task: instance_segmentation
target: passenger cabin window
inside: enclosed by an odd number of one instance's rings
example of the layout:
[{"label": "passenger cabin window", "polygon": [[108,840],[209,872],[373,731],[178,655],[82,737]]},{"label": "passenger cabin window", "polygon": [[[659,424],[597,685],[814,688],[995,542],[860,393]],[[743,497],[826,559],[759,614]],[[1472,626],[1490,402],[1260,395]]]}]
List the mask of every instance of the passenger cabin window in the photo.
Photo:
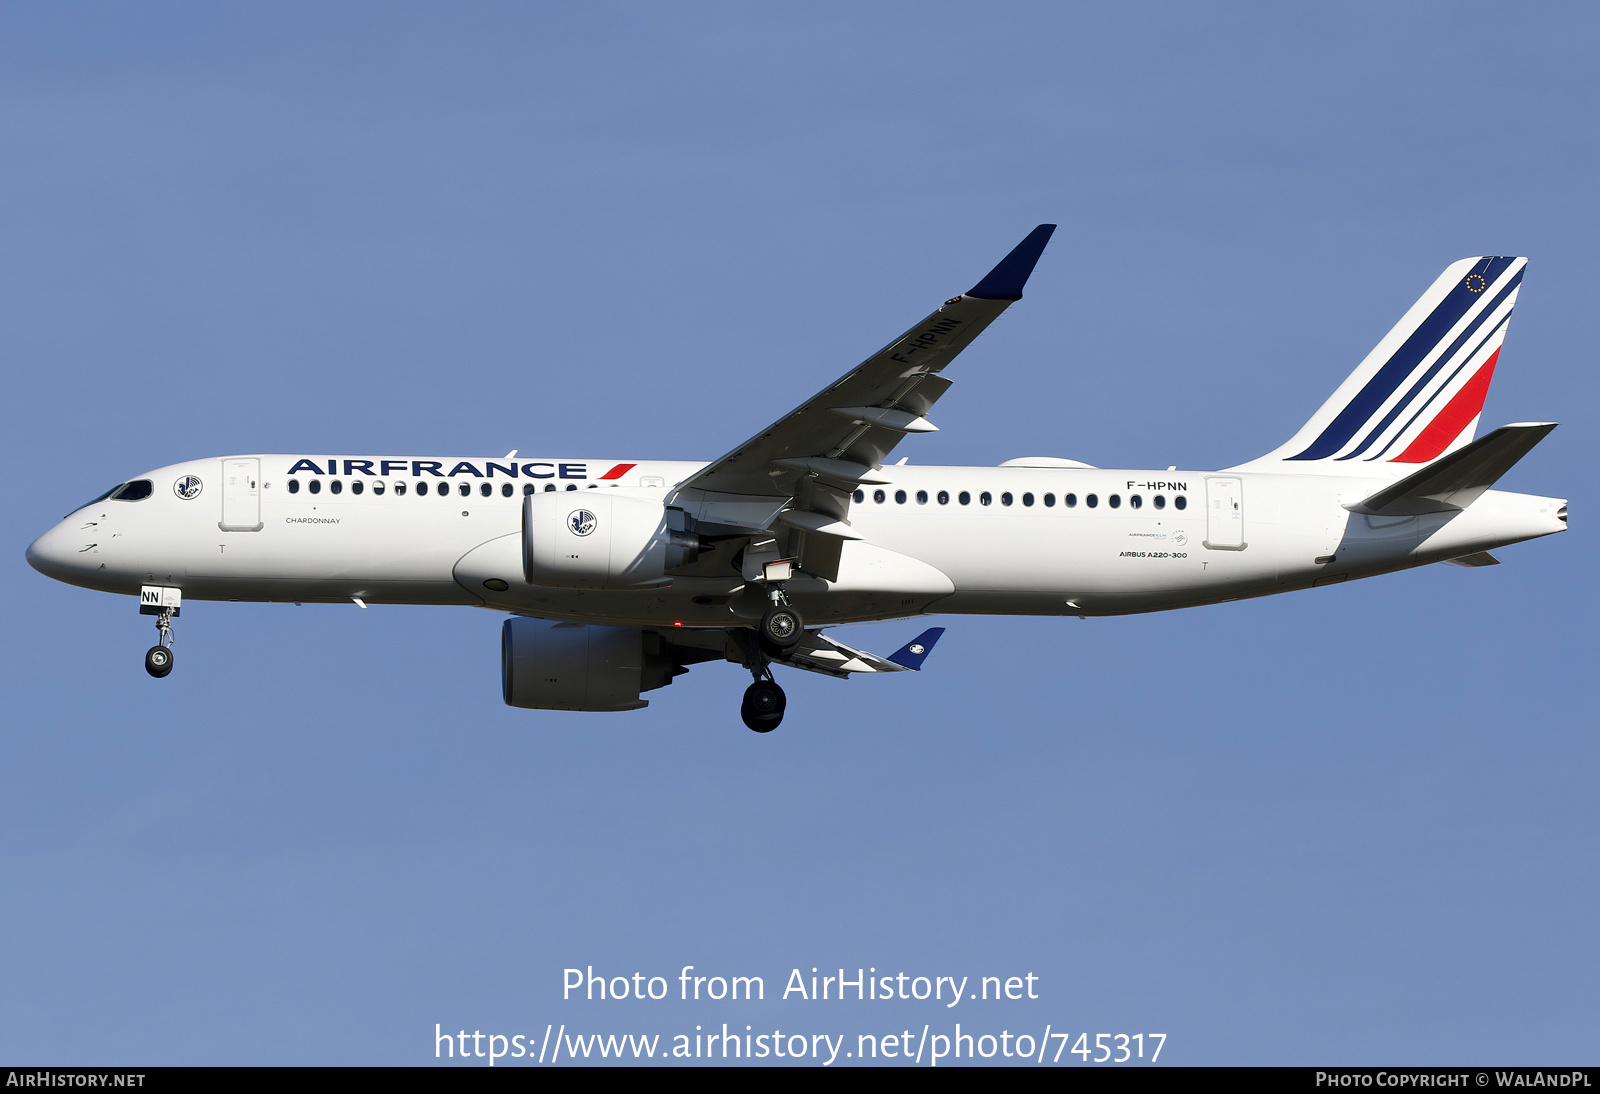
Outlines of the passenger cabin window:
[{"label": "passenger cabin window", "polygon": [[895,494],[895,502],[898,504],[905,504],[907,500],[907,493],[903,490],[897,490]]},{"label": "passenger cabin window", "polygon": [[383,480],[378,480],[373,483],[372,488],[372,492],[376,495],[381,495],[385,493],[386,485]]},{"label": "passenger cabin window", "polygon": [[882,489],[874,490],[873,499],[875,503],[883,503],[886,499],[886,493]]},{"label": "passenger cabin window", "polygon": [[980,504],[984,506],[988,506],[992,504],[992,496],[989,492],[985,491],[980,493],[979,498]]},{"label": "passenger cabin window", "polygon": [[1137,509],[1141,508],[1143,503],[1141,495],[1131,495],[1129,499],[1129,503],[1132,508]]},{"label": "passenger cabin window", "polygon": [[1183,510],[1186,508],[1186,497],[1180,495],[1175,498],[1173,503],[1176,509]]},{"label": "passenger cabin window", "polygon": [[407,484],[403,481],[397,481],[394,485],[394,493],[398,496],[404,496],[407,490]]},{"label": "passenger cabin window", "polygon": [[937,497],[938,504],[943,505],[947,505],[949,502],[949,493],[942,490],[938,492]]},{"label": "passenger cabin window", "polygon": [[1099,500],[1096,494],[1091,493],[1085,496],[1085,505],[1089,508],[1094,508],[1098,506]]},{"label": "passenger cabin window", "polygon": [[1043,496],[1042,500],[1045,507],[1054,507],[1056,501],[1055,494],[1046,492]]},{"label": "passenger cabin window", "polygon": [[578,488],[576,484],[569,484],[565,487],[567,492],[575,492]]},{"label": "passenger cabin window", "polygon": [[863,503],[865,500],[865,491],[858,489],[853,494],[853,500],[857,503]]},{"label": "passenger cabin window", "polygon": [[351,493],[354,495],[359,495],[364,491],[363,483],[359,480],[353,480],[351,484]]},{"label": "passenger cabin window", "polygon": [[531,483],[523,485],[523,495],[532,495],[536,490],[536,485]]},{"label": "passenger cabin window", "polygon": [[320,479],[313,479],[309,481],[308,490],[311,494],[320,494],[322,486]]},{"label": "passenger cabin window", "polygon": [[543,492],[556,492],[557,487],[553,484],[545,484]]},{"label": "passenger cabin window", "polygon": [[1065,507],[1070,508],[1076,507],[1078,500],[1075,493],[1066,493],[1063,498],[1063,503]]},{"label": "passenger cabin window", "polygon": [[463,482],[458,485],[458,491],[461,497],[465,497],[470,496],[471,490],[470,484]]},{"label": "passenger cabin window", "polygon": [[296,479],[290,479],[287,487],[289,494],[297,494],[300,490],[300,482]]},{"label": "passenger cabin window", "polygon": [[1034,503],[1034,495],[1031,493],[1024,493],[1022,496],[1022,502],[1025,507],[1031,507]]},{"label": "passenger cabin window", "polygon": [[1001,496],[1002,505],[1009,506],[1013,503],[1013,496],[1008,492],[1004,492]]},{"label": "passenger cabin window", "polygon": [[508,482],[502,484],[501,493],[503,497],[512,497],[514,492],[513,485]]},{"label": "passenger cabin window", "polygon": [[916,496],[916,500],[919,505],[925,505],[928,501],[928,493],[924,490],[918,490]]},{"label": "passenger cabin window", "polygon": [[1153,502],[1154,507],[1158,510],[1165,509],[1166,501],[1163,495],[1154,495]]},{"label": "passenger cabin window", "polygon": [[971,498],[970,492],[962,491],[958,496],[959,504],[965,506],[970,504]]},{"label": "passenger cabin window", "polygon": [[1109,506],[1114,509],[1120,508],[1122,501],[1121,496],[1117,494],[1109,495],[1108,502]]}]

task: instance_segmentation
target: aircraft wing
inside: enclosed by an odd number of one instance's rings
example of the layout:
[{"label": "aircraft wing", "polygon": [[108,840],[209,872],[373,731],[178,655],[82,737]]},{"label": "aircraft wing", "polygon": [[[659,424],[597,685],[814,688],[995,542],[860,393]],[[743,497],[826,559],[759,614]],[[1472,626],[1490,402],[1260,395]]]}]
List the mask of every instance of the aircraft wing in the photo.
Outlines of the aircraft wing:
[{"label": "aircraft wing", "polygon": [[840,538],[849,538],[848,510],[850,495],[859,485],[872,483],[886,456],[905,434],[936,431],[926,414],[951,383],[940,372],[1022,293],[1023,287],[1056,226],[1039,225],[971,290],[944,303],[941,307],[823,391],[678,486],[669,504],[685,510],[709,531],[760,533],[782,522],[791,555],[800,556],[803,539],[819,544],[809,561],[802,556],[800,568],[825,575],[830,552],[836,569]]},{"label": "aircraft wing", "polygon": [[842,678],[852,673],[873,672],[919,671],[922,663],[944,632],[944,627],[929,628],[893,654],[886,658],[855,648],[833,639],[818,631],[809,631],[796,649],[784,662],[790,666]]}]

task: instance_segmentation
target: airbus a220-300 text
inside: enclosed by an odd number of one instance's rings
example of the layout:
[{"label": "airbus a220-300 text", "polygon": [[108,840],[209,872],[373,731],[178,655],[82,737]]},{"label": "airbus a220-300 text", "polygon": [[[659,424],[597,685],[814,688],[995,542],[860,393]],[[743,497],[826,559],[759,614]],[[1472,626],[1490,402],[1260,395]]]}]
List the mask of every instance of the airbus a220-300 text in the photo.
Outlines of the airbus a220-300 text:
[{"label": "airbus a220-300 text", "polygon": [[157,678],[172,671],[171,624],[186,600],[470,605],[503,612],[502,673],[505,703],[528,708],[618,712],[647,706],[644,696],[701,661],[732,661],[752,674],[741,716],[758,733],[776,728],[786,708],[775,665],[837,676],[919,669],[943,630],[931,627],[887,657],[850,646],[827,633],[836,624],[940,614],[1112,615],[1179,608],[1302,589],[1434,563],[1493,565],[1490,549],[1566,529],[1566,501],[1491,488],[1555,424],[1513,423],[1473,439],[1526,265],[1521,257],[1474,257],[1452,263],[1301,429],[1276,451],[1226,470],[1103,469],[1063,458],[1020,458],[992,467],[909,466],[888,457],[907,436],[935,431],[929,415],[950,384],[954,358],[1019,297],[1055,226],[1041,224],[986,276],[817,395],[710,464],[618,458],[256,454],[194,460],[139,474],[78,509],[31,544],[26,557],[41,573],[79,586],[136,596],[159,630],[145,666]]}]

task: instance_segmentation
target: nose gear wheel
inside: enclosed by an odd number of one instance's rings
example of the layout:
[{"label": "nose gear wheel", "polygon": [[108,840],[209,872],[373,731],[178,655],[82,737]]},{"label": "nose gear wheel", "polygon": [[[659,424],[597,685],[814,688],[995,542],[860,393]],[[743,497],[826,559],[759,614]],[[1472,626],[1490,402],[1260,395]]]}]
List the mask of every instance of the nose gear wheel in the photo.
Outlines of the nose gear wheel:
[{"label": "nose gear wheel", "polygon": [[172,671],[173,663],[173,654],[169,647],[158,645],[152,647],[147,651],[144,661],[146,670],[152,677],[161,678],[166,676]]}]

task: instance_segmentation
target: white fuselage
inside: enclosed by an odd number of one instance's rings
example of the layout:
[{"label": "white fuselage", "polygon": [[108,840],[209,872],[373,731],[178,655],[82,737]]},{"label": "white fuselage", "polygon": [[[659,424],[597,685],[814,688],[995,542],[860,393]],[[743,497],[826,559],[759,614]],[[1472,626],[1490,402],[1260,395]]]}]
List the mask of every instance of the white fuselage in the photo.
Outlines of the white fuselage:
[{"label": "white fuselage", "polygon": [[[837,581],[800,576],[787,589],[811,622],[824,625],[925,613],[1101,615],[1156,611],[1328,584],[1464,555],[1566,529],[1563,500],[1490,490],[1463,512],[1400,518],[1365,517],[1341,507],[1372,492],[1372,479],[1242,472],[1138,471],[1082,468],[888,466],[849,508],[852,541],[844,543]],[[651,627],[730,627],[759,615],[765,603],[736,572],[675,578],[670,585],[634,590],[575,590],[528,585],[523,579],[520,542],[524,492],[611,490],[662,498],[704,465],[692,463],[463,458],[319,457],[315,474],[299,456],[261,455],[190,461],[149,472],[152,494],[138,501],[100,500],[71,514],[32,544],[28,560],[44,573],[75,585],[135,595],[143,584],[178,587],[186,600],[463,604],[554,619]],[[175,486],[191,475],[204,486],[186,499]],[[229,486],[228,467],[258,469]]]}]

